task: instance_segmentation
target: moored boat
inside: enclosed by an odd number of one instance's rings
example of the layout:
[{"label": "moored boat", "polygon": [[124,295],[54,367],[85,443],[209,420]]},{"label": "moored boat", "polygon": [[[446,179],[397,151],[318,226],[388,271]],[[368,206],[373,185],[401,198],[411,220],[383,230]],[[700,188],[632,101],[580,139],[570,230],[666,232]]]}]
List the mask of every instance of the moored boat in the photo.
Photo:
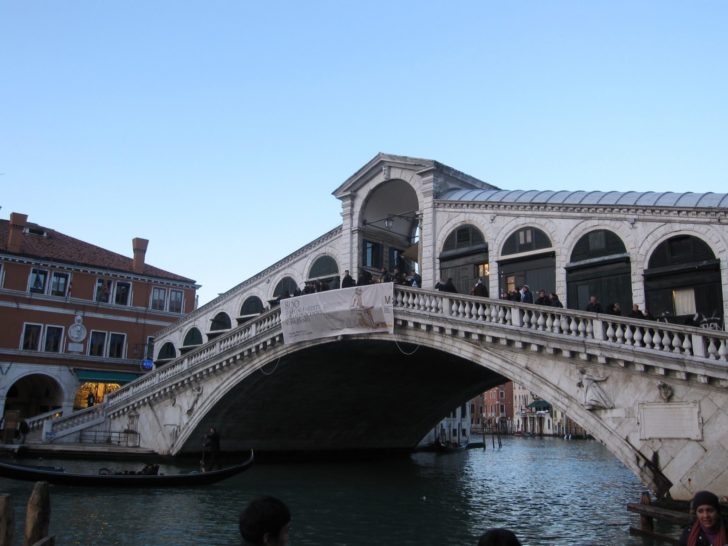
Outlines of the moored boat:
[{"label": "moored boat", "polygon": [[195,471],[187,473],[173,474],[127,473],[80,474],[76,473],[68,473],[59,468],[27,466],[4,461],[0,461],[0,477],[19,480],[36,481],[46,481],[50,483],[59,485],[121,487],[188,487],[212,484],[234,476],[250,468],[254,460],[254,455],[252,449],[249,458],[240,464],[220,469],[203,472]]}]

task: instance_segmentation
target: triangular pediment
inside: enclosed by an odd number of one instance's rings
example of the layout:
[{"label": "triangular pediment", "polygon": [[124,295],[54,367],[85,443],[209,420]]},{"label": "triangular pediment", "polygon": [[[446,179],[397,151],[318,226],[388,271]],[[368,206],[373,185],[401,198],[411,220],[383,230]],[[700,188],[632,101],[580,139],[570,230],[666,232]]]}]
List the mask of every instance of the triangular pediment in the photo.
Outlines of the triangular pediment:
[{"label": "triangular pediment", "polygon": [[388,169],[402,169],[424,176],[432,173],[435,186],[432,190],[436,195],[453,189],[499,189],[494,186],[433,160],[379,153],[358,170],[333,192],[334,196],[340,199],[352,193],[356,193],[358,189],[366,184],[375,177],[380,176]]}]

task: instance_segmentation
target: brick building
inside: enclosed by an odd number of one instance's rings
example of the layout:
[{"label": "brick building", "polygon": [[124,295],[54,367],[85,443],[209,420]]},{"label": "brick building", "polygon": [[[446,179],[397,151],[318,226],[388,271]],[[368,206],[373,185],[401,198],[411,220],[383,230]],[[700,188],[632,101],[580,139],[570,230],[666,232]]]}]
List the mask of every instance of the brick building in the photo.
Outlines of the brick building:
[{"label": "brick building", "polygon": [[112,391],[143,373],[143,361],[149,357],[155,332],[176,321],[195,307],[197,286],[194,280],[145,264],[148,240],[133,238],[133,257],[129,258],[28,221],[26,214],[12,213],[9,220],[0,220],[0,375],[0,411],[8,427],[12,420],[36,416],[52,411],[68,411],[102,400],[106,392]]}]

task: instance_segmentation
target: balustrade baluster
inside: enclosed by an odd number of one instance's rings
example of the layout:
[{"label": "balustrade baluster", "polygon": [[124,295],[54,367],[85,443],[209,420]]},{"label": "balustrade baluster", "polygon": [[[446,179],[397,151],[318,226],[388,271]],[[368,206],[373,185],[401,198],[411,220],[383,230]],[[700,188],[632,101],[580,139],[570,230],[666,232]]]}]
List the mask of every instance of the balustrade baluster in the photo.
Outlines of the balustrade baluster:
[{"label": "balustrade baluster", "polygon": [[489,314],[488,310],[484,304],[480,303],[476,306],[478,307],[477,318],[480,321],[487,321]]},{"label": "balustrade baluster", "polygon": [[677,353],[681,353],[682,343],[680,336],[676,333],[672,333],[672,341],[671,343],[673,348],[672,352]]},{"label": "balustrade baluster", "polygon": [[725,340],[721,340],[720,345],[720,347],[718,351],[719,360],[724,361],[728,360],[728,348],[727,344]]},{"label": "balustrade baluster", "polygon": [[544,313],[539,311],[538,313],[537,326],[539,331],[543,331],[545,328],[545,324],[546,322],[544,318]]},{"label": "balustrade baluster", "polygon": [[550,312],[549,314],[548,312],[545,326],[547,331],[552,332],[553,332],[553,325],[554,323],[553,316]]},{"label": "balustrade baluster", "polygon": [[639,327],[635,327],[634,338],[634,345],[638,347],[642,347],[643,346],[642,339],[643,341],[642,327],[637,326]]},{"label": "balustrade baluster", "polygon": [[624,344],[624,330],[621,323],[617,323],[617,329],[615,333],[616,342],[620,344]]},{"label": "balustrade baluster", "polygon": [[570,317],[569,331],[570,331],[572,336],[578,336],[579,326],[576,319],[574,317]]},{"label": "balustrade baluster", "polygon": [[608,326],[606,334],[608,340],[613,342],[615,337],[615,330],[614,330],[612,322],[608,322]]},{"label": "balustrade baluster", "polygon": [[586,328],[585,324],[585,320],[581,319],[579,320],[578,321],[578,333],[579,337],[585,337]]},{"label": "balustrade baluster", "polygon": [[666,351],[670,351],[671,345],[672,345],[672,341],[667,331],[663,331],[663,333],[661,343],[662,347],[661,350]]},{"label": "balustrade baluster", "polygon": [[692,355],[692,344],[690,339],[690,335],[685,335],[684,338],[682,345],[682,352],[689,355]]}]

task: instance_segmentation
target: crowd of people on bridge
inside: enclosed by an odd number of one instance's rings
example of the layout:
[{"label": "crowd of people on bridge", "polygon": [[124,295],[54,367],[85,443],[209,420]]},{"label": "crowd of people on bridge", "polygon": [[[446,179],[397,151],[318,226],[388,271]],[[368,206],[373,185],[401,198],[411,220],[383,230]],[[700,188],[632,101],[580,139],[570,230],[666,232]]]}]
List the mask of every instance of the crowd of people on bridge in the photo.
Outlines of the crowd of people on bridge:
[{"label": "crowd of people on bridge", "polygon": [[[279,499],[271,496],[260,496],[250,501],[239,515],[239,530],[244,546],[288,546],[291,522],[291,513],[287,505]],[[698,491],[691,500],[691,511],[694,515],[694,522],[684,529],[678,541],[679,546],[725,546],[728,542],[728,522],[722,517],[720,499],[711,491]],[[521,542],[513,531],[503,528],[490,528],[478,540],[477,546],[521,546]]]}]

